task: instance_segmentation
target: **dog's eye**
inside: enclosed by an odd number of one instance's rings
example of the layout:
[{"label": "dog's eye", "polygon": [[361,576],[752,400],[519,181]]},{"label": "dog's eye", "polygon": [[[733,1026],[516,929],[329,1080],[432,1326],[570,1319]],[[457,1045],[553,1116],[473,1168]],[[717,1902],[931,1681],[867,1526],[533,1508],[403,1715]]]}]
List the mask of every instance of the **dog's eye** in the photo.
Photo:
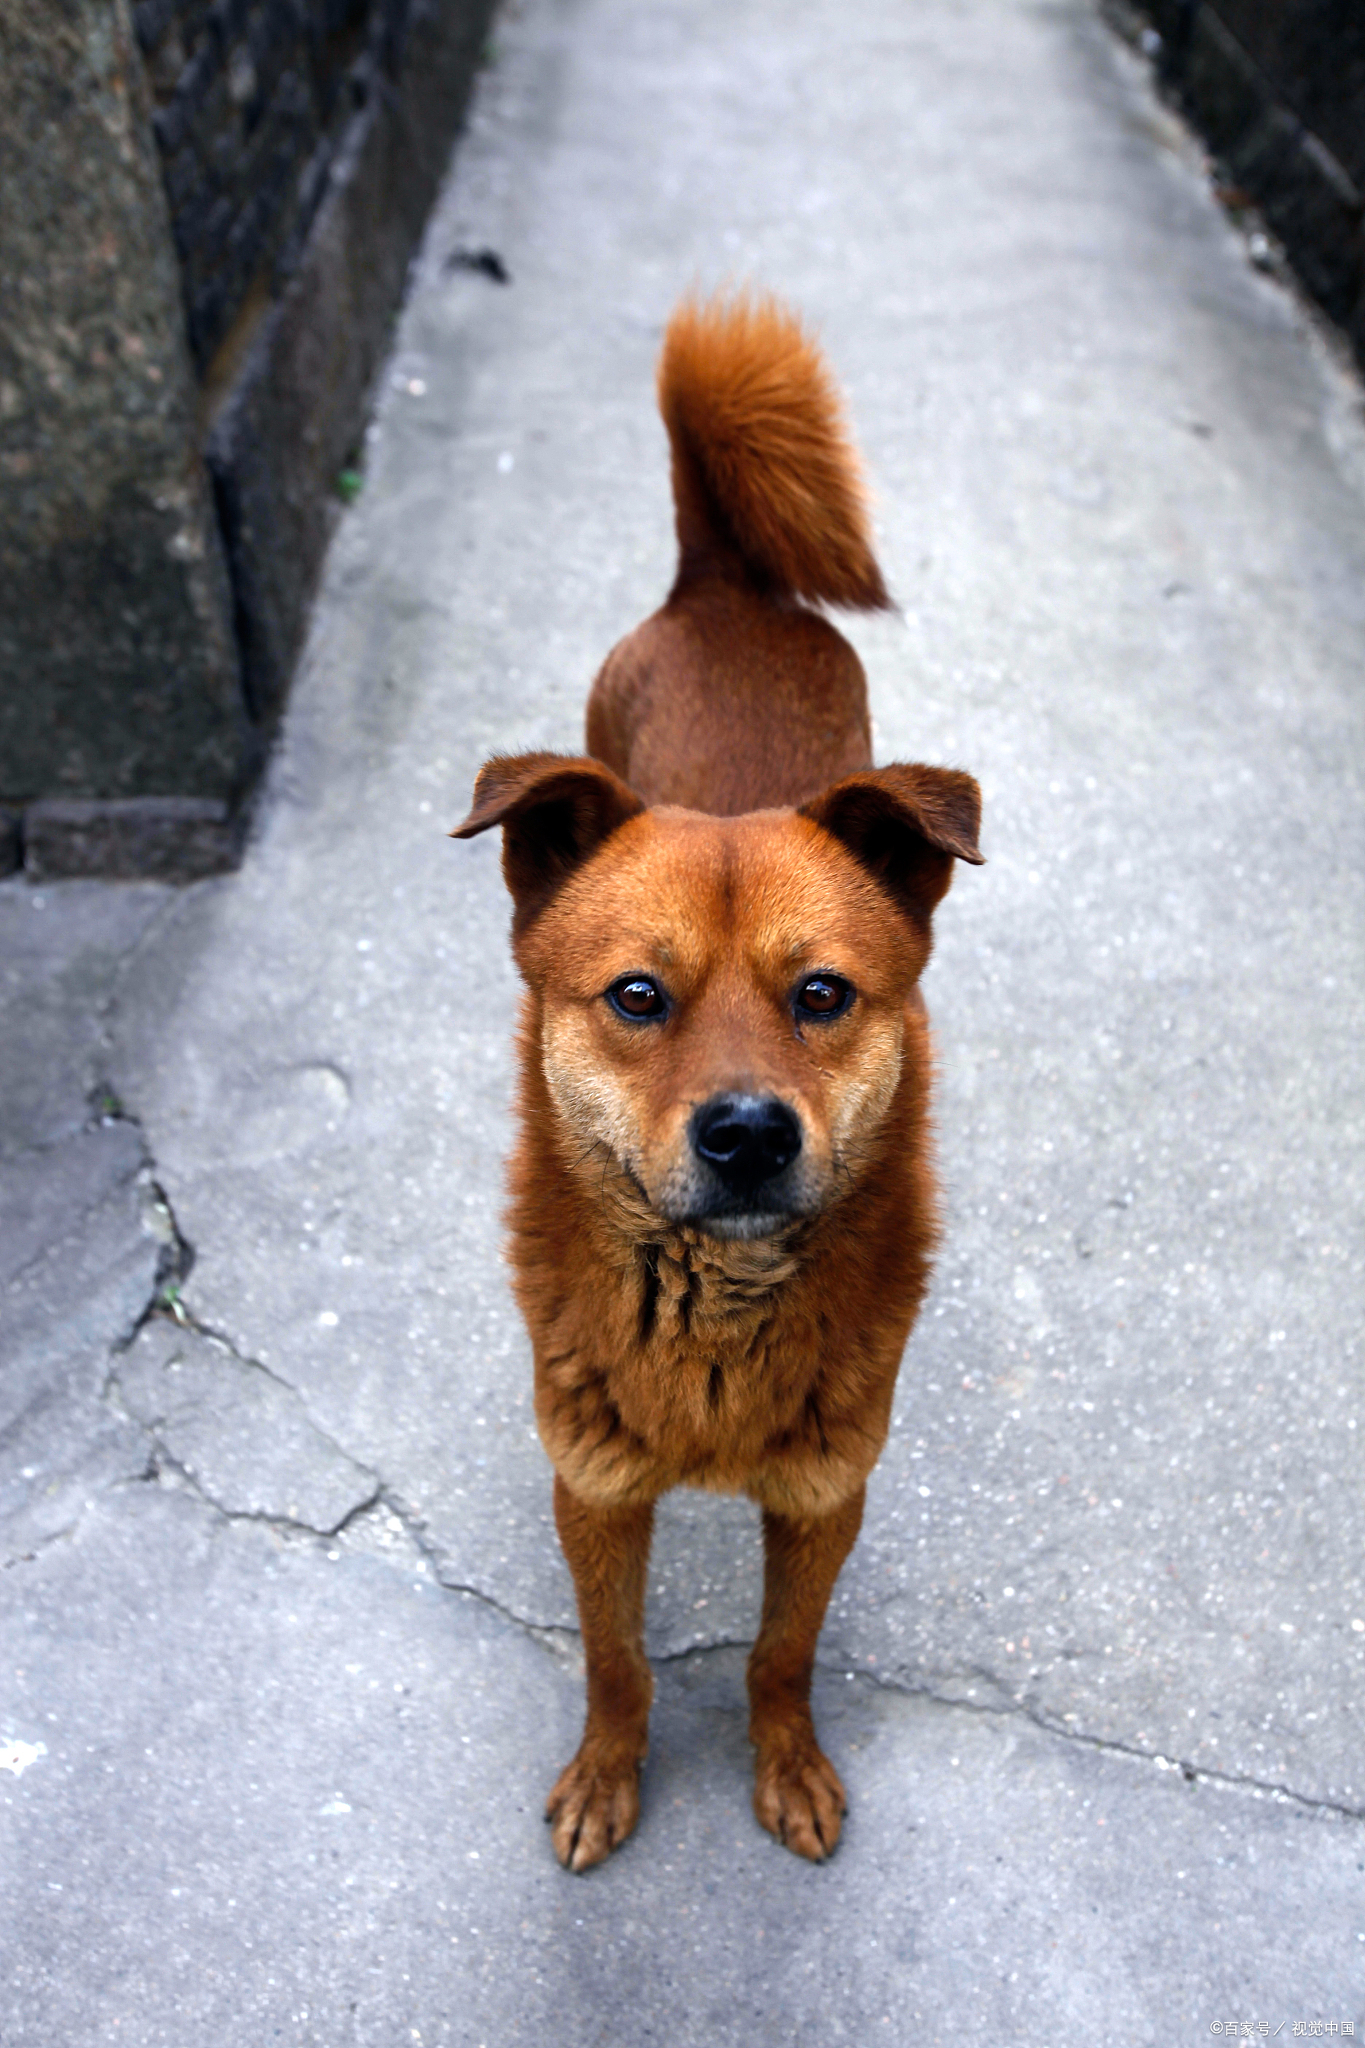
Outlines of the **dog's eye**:
[{"label": "dog's eye", "polygon": [[632,1020],[644,1020],[662,1017],[667,1011],[666,999],[654,981],[644,976],[629,976],[615,983],[608,991],[608,999],[618,1013]]},{"label": "dog's eye", "polygon": [[851,1004],[854,992],[851,985],[841,977],[831,974],[821,974],[808,978],[796,992],[795,1004],[798,1015],[825,1018],[841,1015]]}]

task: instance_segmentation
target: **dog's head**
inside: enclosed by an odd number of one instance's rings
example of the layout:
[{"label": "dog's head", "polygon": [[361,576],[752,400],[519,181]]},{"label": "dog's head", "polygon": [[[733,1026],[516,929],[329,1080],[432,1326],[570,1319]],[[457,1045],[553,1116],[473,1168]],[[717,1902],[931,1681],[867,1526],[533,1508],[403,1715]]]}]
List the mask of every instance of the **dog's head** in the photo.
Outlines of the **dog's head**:
[{"label": "dog's head", "polygon": [[611,772],[594,760],[533,754],[492,760],[481,772],[461,838],[501,825],[517,962],[538,1003],[541,1067],[553,1101],[581,1148],[605,1147],[666,1221],[727,1238],[762,1238],[819,1213],[858,1172],[901,1084],[907,1000],[930,954],[932,913],[950,884],[955,859],[978,863],[979,787],[966,773],[920,766],[892,766],[847,777],[799,809],[722,818],[670,807],[650,809]]}]

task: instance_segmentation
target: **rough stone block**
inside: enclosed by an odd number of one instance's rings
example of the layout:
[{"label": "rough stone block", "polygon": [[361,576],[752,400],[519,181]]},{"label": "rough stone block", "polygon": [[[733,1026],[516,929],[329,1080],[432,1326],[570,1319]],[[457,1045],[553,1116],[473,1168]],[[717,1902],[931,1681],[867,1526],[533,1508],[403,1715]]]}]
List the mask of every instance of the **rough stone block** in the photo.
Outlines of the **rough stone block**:
[{"label": "rough stone block", "polygon": [[[0,384],[0,804],[26,814],[27,863],[37,876],[106,873],[184,878],[226,866],[237,847],[231,810],[262,758],[264,731],[286,689],[334,516],[333,483],[357,434],[410,258],[461,117],[492,0],[438,0],[419,12],[377,2],[306,10],[289,0],[155,1],[73,0],[69,23],[10,9],[0,27],[0,260],[20,286],[6,306],[6,358]],[[191,356],[217,409],[211,488],[196,446],[206,408]],[[0,872],[12,870],[17,854],[13,826],[0,833]],[[360,112],[338,86],[365,77],[371,90]]]},{"label": "rough stone block", "polygon": [[174,16],[174,0],[140,0],[133,10],[133,19],[140,45],[144,53],[150,55],[159,43]]},{"label": "rough stone block", "polygon": [[233,867],[240,853],[241,822],[221,800],[186,797],[142,797],[118,801],[43,799],[27,808],[24,824],[25,866],[36,881],[81,876],[188,881]]},{"label": "rough stone block", "polygon": [[194,449],[196,399],[184,338],[180,289],[133,29],[117,0],[74,0],[70,10],[6,8],[0,31],[0,265],[13,283],[4,302],[5,351],[0,386],[0,799],[16,806],[41,796],[120,797],[158,788],[224,799],[241,779],[246,741],[228,588],[208,488]]}]

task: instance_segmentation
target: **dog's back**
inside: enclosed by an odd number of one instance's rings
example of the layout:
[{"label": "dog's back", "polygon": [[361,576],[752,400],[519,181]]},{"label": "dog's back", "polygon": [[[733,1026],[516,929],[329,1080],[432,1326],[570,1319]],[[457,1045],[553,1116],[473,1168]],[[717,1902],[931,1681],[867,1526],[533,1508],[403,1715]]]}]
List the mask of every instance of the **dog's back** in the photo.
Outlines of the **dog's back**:
[{"label": "dog's back", "polygon": [[871,765],[871,742],[864,673],[853,647],[811,605],[877,610],[890,604],[871,546],[861,468],[843,424],[839,399],[823,360],[796,317],[774,301],[743,296],[681,305],[669,324],[659,369],[659,403],[670,438],[679,553],[678,575],[666,604],[611,651],[587,707],[587,749],[651,803],[674,803],[720,816],[801,803],[830,782]]}]

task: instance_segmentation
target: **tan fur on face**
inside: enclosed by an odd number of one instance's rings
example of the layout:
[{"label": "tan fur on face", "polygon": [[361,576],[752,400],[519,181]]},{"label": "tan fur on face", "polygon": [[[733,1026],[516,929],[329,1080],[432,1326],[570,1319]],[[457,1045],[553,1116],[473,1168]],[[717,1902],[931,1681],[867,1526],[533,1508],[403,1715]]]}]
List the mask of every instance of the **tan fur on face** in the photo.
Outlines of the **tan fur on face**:
[{"label": "tan fur on face", "polygon": [[[541,999],[540,1050],[548,1091],[571,1136],[586,1152],[597,1146],[638,1182],[663,1220],[695,1220],[705,1190],[688,1131],[696,1107],[723,1092],[774,1095],[793,1110],[802,1128],[802,1151],[791,1173],[790,1214],[814,1216],[835,1197],[885,1116],[900,1080],[904,1002],[926,951],[852,858],[829,836],[791,813],[762,813],[727,821],[664,808],[632,819],[569,881],[520,947],[524,971]],[[673,1007],[667,1021],[636,1023],[620,1019],[605,997],[613,982],[630,973],[649,974],[666,992]],[[794,1018],[793,993],[816,971],[838,973],[857,991],[849,1013],[829,1021]],[[735,1224],[721,1220],[716,1234],[736,1234]]]},{"label": "tan fur on face", "polygon": [[[542,1064],[532,1056],[523,1067],[523,1141],[513,1172],[517,1292],[536,1341],[536,1414],[546,1449],[577,1497],[608,1507],[649,1500],[678,1483],[745,1492],[782,1514],[824,1515],[860,1485],[884,1443],[899,1351],[925,1285],[937,1226],[924,1116],[931,1060],[921,1005],[906,1005],[900,1076],[880,1129],[859,1143],[856,1166],[839,1177],[827,1208],[755,1243],[727,1242],[689,1225],[670,1225],[636,1179],[555,1112]],[[527,1050],[542,1040],[540,1000],[532,990],[522,1034]]]}]

